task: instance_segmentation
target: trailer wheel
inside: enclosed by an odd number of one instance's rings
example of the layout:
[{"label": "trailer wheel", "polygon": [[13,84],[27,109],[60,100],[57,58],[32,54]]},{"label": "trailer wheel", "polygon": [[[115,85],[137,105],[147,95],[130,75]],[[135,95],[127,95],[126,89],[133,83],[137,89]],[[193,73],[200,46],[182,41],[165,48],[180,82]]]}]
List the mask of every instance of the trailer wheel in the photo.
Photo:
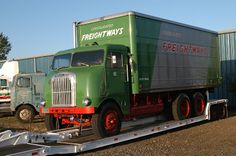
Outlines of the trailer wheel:
[{"label": "trailer wheel", "polygon": [[49,130],[55,130],[59,129],[64,128],[61,123],[61,120],[57,118],[56,118],[51,114],[46,114],[45,117],[45,125],[48,131]]},{"label": "trailer wheel", "polygon": [[102,107],[100,112],[98,114],[94,114],[92,118],[92,124],[93,130],[96,136],[101,137],[106,137],[115,135],[119,133],[121,128],[121,112],[119,108],[113,103],[108,103]]},{"label": "trailer wheel", "polygon": [[23,123],[27,123],[32,122],[36,114],[35,109],[28,105],[23,105],[21,106],[17,109],[17,110],[15,114],[16,119],[20,122]]},{"label": "trailer wheel", "polygon": [[194,114],[192,115],[196,116],[199,116],[203,114],[205,109],[205,100],[203,95],[199,92],[198,92],[194,94],[193,97],[193,112]]},{"label": "trailer wheel", "polygon": [[214,105],[210,107],[210,116],[211,120],[216,120],[223,119],[228,117],[228,112],[227,107],[223,104],[217,104],[219,105]]},{"label": "trailer wheel", "polygon": [[220,117],[220,119],[224,119],[228,117],[228,111],[226,106],[222,105],[221,109],[219,114],[221,114]]},{"label": "trailer wheel", "polygon": [[190,101],[187,95],[185,94],[180,94],[175,100],[172,104],[172,112],[174,120],[181,120],[189,118],[190,114]]}]

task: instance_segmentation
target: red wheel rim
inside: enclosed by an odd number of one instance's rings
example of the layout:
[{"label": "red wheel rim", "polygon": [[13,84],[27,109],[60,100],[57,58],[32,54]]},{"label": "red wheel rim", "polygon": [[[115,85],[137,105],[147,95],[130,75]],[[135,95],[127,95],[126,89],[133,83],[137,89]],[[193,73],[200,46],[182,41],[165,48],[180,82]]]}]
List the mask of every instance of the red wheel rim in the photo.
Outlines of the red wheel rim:
[{"label": "red wheel rim", "polygon": [[202,114],[204,112],[205,102],[204,104],[204,99],[203,99],[200,97],[196,99],[196,104],[195,102],[196,108],[196,113],[198,114]]},{"label": "red wheel rim", "polygon": [[105,129],[107,132],[111,134],[117,130],[119,119],[118,120],[118,115],[116,111],[110,111],[106,113],[105,118],[105,124],[104,122]]},{"label": "red wheel rim", "polygon": [[186,99],[185,101],[184,99],[180,106],[180,111],[182,115],[186,118],[189,117],[190,111],[190,102]]}]

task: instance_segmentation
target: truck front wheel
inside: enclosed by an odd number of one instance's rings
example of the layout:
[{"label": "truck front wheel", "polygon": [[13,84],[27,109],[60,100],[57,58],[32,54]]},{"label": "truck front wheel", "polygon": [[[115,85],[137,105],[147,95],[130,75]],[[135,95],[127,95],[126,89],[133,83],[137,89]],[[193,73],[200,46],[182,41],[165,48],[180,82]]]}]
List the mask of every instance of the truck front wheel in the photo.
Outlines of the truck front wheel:
[{"label": "truck front wheel", "polygon": [[16,112],[15,115],[16,118],[19,122],[26,123],[32,122],[36,114],[35,109],[28,105],[23,105],[19,107]]},{"label": "truck front wheel", "polygon": [[190,114],[190,102],[189,97],[185,94],[180,94],[175,100],[172,104],[172,112],[174,120],[181,120],[189,118]]},{"label": "truck front wheel", "polygon": [[65,128],[62,124],[60,119],[54,117],[54,115],[50,114],[46,114],[45,117],[45,125],[47,129],[47,130],[52,131],[50,130],[55,130]]},{"label": "truck front wheel", "polygon": [[121,119],[122,117],[120,109],[118,108],[116,104],[112,103],[108,103],[101,108],[101,110],[98,114],[94,114],[92,118],[92,127],[94,132],[96,136],[101,137],[107,137],[111,136],[116,135],[120,132],[121,126]]}]

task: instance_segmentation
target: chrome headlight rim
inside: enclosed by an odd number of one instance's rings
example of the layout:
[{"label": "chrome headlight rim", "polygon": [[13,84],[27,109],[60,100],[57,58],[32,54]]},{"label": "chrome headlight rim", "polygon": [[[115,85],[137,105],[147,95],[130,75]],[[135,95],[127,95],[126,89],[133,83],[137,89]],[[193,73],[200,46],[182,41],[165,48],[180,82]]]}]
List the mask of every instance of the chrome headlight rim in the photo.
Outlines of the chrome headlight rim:
[{"label": "chrome headlight rim", "polygon": [[91,103],[91,99],[87,97],[85,98],[84,98],[82,102],[84,106],[89,106]]}]

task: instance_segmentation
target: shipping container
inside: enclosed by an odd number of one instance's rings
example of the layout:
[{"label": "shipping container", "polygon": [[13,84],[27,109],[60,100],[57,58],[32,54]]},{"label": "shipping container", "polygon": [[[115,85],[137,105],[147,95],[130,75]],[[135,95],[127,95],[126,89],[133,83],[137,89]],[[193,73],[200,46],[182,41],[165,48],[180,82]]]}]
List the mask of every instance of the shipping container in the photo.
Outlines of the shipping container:
[{"label": "shipping container", "polygon": [[232,107],[236,108],[236,28],[235,30],[231,30],[219,32],[219,49],[221,65],[221,70],[222,82],[220,86],[214,90],[214,93],[210,94],[211,98],[216,98],[214,99],[221,98],[225,98],[229,99],[229,106]]}]

